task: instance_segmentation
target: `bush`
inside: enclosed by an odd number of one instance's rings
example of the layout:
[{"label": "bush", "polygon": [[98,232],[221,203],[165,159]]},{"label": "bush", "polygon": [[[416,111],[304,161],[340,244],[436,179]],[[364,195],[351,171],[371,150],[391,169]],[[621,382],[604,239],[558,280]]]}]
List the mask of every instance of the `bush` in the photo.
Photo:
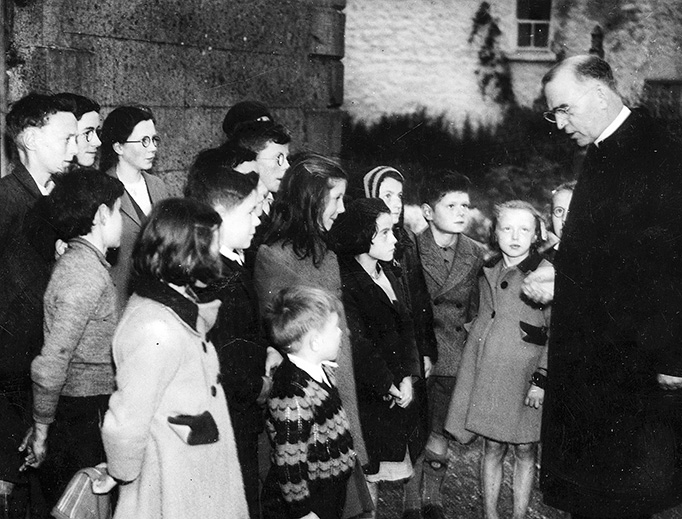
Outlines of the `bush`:
[{"label": "bush", "polygon": [[414,113],[383,116],[377,123],[368,124],[346,117],[343,126],[341,157],[351,177],[351,193],[362,189],[362,178],[367,171],[379,165],[390,165],[404,173],[408,179],[405,189],[406,203],[419,203],[416,188],[425,173],[442,169],[454,170],[469,176],[474,187],[472,195],[473,201],[483,213],[489,215],[493,204],[513,198],[528,200],[541,210],[545,209],[554,187],[573,178],[577,154],[575,146],[562,132],[558,132],[543,119],[539,108],[531,109],[511,105],[500,123],[495,128],[475,127],[466,119],[460,131],[454,131],[444,115],[428,116],[424,108]]}]

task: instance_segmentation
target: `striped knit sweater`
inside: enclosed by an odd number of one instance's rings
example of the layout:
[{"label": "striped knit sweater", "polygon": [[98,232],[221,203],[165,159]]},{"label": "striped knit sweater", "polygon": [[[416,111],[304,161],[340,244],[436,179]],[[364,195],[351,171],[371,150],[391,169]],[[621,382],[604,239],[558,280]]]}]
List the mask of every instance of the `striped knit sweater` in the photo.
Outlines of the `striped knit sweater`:
[{"label": "striped knit sweater", "polygon": [[267,429],[273,448],[271,469],[275,471],[284,500],[289,504],[291,517],[302,517],[310,512],[310,497],[316,486],[331,484],[345,484],[355,463],[355,454],[348,421],[330,370],[325,368],[325,374],[332,383],[332,387],[317,382],[307,373],[293,364],[285,355],[284,361],[274,373],[273,386],[268,404]]}]

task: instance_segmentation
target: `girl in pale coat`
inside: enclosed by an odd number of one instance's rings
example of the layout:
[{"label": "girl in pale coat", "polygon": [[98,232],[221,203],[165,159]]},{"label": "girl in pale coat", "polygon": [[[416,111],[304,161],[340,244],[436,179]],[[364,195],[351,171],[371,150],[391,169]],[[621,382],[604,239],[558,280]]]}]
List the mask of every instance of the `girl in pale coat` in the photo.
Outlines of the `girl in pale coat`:
[{"label": "girl in pale coat", "polygon": [[514,501],[513,518],[518,519],[525,517],[534,480],[537,446],[540,439],[541,411],[547,374],[547,334],[550,312],[522,296],[521,287],[526,274],[548,264],[535,251],[542,238],[541,216],[530,204],[520,201],[511,201],[496,206],[491,232],[491,245],[502,253],[485,267],[479,279],[480,295],[479,312],[470,331],[459,369],[445,429],[460,441],[467,443],[477,435],[485,437],[481,467],[481,483],[486,519],[498,519],[497,507],[502,479],[503,460],[510,444],[514,447],[513,494]]},{"label": "girl in pale coat", "polygon": [[167,199],[156,205],[143,228],[133,251],[134,270],[138,283],[119,324],[113,343],[117,390],[111,397],[102,432],[111,476],[120,482],[120,495],[115,518],[223,518],[248,519],[248,512],[227,404],[220,382],[219,363],[213,345],[205,338],[216,319],[219,301],[198,304],[193,288],[198,283],[208,283],[220,274],[218,231],[220,217],[209,206],[191,200]]}]

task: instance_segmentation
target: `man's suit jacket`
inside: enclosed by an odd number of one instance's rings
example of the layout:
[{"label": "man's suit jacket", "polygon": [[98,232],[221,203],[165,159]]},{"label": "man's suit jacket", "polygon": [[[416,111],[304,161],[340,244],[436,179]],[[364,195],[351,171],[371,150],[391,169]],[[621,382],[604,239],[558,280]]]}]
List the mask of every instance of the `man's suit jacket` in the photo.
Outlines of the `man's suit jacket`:
[{"label": "man's suit jacket", "polygon": [[[132,254],[133,248],[144,221],[138,213],[129,194],[125,192],[122,198],[121,207],[123,226],[120,247],[108,254],[107,258],[112,265],[110,273],[116,287],[120,312],[122,312],[132,292],[131,282]],[[147,186],[152,205],[169,196],[167,188],[162,180],[142,171]],[[116,178],[115,167],[106,173]]]},{"label": "man's suit jacket", "polygon": [[17,450],[30,419],[30,364],[33,358],[41,349],[43,338],[43,309],[42,300],[49,278],[54,251],[54,239],[51,233],[45,233],[44,213],[35,206],[43,197],[34,180],[23,165],[16,164],[12,173],[0,179],[0,480],[19,482],[25,477],[17,471],[22,461]]},{"label": "man's suit jacket", "polygon": [[434,368],[433,375],[456,377],[467,335],[464,325],[475,317],[478,304],[478,286],[477,277],[484,261],[484,252],[482,247],[475,241],[462,234],[459,237],[452,265],[446,264],[429,228],[417,235],[417,247],[433,308],[434,323],[438,352],[438,361]]}]

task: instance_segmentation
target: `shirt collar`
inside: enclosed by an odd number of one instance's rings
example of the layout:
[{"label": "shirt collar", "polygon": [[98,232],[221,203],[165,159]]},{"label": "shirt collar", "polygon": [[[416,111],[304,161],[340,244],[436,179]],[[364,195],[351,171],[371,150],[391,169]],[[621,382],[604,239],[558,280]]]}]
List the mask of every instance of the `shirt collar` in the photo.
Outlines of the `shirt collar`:
[{"label": "shirt collar", "polygon": [[290,353],[286,355],[292,363],[312,377],[315,381],[329,385],[328,379],[323,369],[322,364],[315,364],[307,360]]},{"label": "shirt collar", "polygon": [[244,266],[244,253],[241,249],[239,251],[225,247],[220,247],[220,254],[229,260],[235,261],[240,265]]},{"label": "shirt collar", "polygon": [[597,147],[603,141],[614,133],[624,122],[631,113],[631,111],[627,106],[623,106],[621,110],[617,116],[607,127],[600,135],[595,141],[594,143]]}]

